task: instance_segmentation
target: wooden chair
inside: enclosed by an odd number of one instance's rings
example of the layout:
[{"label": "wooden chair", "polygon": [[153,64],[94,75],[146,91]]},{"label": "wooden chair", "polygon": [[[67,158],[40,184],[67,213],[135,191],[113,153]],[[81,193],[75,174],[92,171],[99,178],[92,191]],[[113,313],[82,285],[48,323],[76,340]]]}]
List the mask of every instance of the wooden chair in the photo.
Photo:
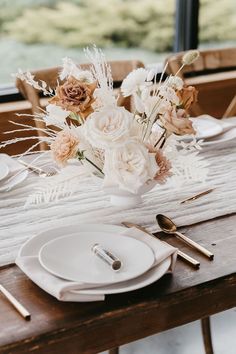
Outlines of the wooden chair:
[{"label": "wooden chair", "polygon": [[236,94],[230,103],[223,116],[223,118],[228,118],[234,116],[236,116]]},{"label": "wooden chair", "polygon": [[[127,61],[113,61],[109,62],[111,69],[115,89],[118,96],[120,90],[119,88],[124,78],[133,70],[139,68],[144,67],[144,65],[141,61],[135,60],[131,60]],[[32,109],[32,113],[35,114],[40,112],[40,109],[45,107],[47,103],[47,98],[40,98],[39,91],[34,88],[25,82],[18,79],[16,81],[16,86],[23,96],[31,103]],[[42,80],[46,82],[48,86],[54,89],[57,85],[58,76],[61,69],[61,67],[54,67],[56,68],[51,68],[33,71],[31,72],[34,77],[36,81]],[[118,105],[123,106],[127,109],[131,111],[132,109],[132,102],[130,98],[125,98],[119,95]],[[82,64],[79,66],[83,69],[89,69],[90,64]],[[39,128],[43,128],[43,123],[35,121],[35,125]],[[46,147],[46,145],[42,143],[40,147],[43,151]]]},{"label": "wooden chair", "polygon": [[[179,74],[186,84],[195,86],[199,93],[198,103],[193,108],[191,112],[192,115],[208,114],[221,119],[226,113],[226,109],[236,93],[236,48],[228,48],[226,49],[221,49],[201,50],[199,58],[191,65],[184,67],[182,71]],[[185,52],[183,52],[172,55],[167,59],[169,63],[167,70],[167,74],[175,74],[182,64],[181,60]]]},{"label": "wooden chair", "polygon": [[[14,124],[10,123],[13,122],[27,125],[28,124],[35,125],[31,118],[26,115],[31,113],[30,109],[31,107],[29,102],[25,101],[15,101],[17,102],[0,103],[0,141],[1,143],[7,140],[10,140],[16,138],[25,138],[30,136],[35,135],[33,131],[15,132],[6,134],[6,132],[19,129],[20,127]],[[5,147],[0,149],[0,153],[6,153],[10,155],[15,155],[23,153],[29,149],[36,141],[31,139],[29,140],[24,140],[14,144],[11,144]],[[16,116],[19,112],[22,116]]]}]

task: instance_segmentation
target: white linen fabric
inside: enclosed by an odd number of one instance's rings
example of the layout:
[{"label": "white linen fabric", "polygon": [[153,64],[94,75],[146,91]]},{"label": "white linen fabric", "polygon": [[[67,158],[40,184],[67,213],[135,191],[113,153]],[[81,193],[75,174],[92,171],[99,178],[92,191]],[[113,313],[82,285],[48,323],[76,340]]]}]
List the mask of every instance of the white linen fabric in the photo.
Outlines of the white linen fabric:
[{"label": "white linen fabric", "polygon": [[[78,301],[76,302],[100,301],[104,300],[106,292],[105,290],[103,294],[94,294],[94,295],[83,293],[82,295],[79,291],[94,288],[100,287],[94,284],[80,283],[64,280],[49,273],[42,267],[38,259],[38,250],[30,251],[23,254],[20,252],[16,259],[16,263],[29,278],[41,288],[59,300],[64,301]],[[171,257],[170,267],[167,272],[172,272],[174,269],[177,253],[177,249],[168,244],[148,235],[140,230],[134,229],[126,229],[124,228],[123,234],[120,234],[121,238],[127,236],[140,240],[150,246],[153,251],[155,257],[155,261],[152,268],[156,268],[157,273],[159,270],[158,266],[167,258]],[[122,288],[129,284],[131,280],[117,284],[122,284]],[[140,277],[136,278],[138,285]],[[58,235],[55,237],[59,237],[62,235]],[[103,285],[104,290],[107,289]],[[161,277],[163,274],[159,273]]]},{"label": "white linen fabric", "polygon": [[[79,180],[76,192],[69,196],[57,201],[36,205],[24,206],[27,198],[37,185],[39,177],[32,174],[20,185],[8,192],[0,193],[0,266],[14,261],[20,247],[26,240],[40,232],[53,228],[81,223],[90,223],[119,224],[123,221],[128,221],[140,224],[152,231],[158,231],[159,229],[156,223],[155,216],[158,212],[164,214],[174,219],[177,225],[184,226],[236,212],[236,140],[226,143],[204,148],[201,153],[209,164],[209,174],[205,183],[188,182],[181,186],[175,186],[169,184],[159,185],[144,195],[142,204],[132,209],[120,210],[110,205],[109,198],[101,189],[97,180],[91,177],[85,177]],[[180,204],[180,201],[210,188],[215,188],[213,192],[190,203]],[[46,184],[47,179],[43,179]]]}]

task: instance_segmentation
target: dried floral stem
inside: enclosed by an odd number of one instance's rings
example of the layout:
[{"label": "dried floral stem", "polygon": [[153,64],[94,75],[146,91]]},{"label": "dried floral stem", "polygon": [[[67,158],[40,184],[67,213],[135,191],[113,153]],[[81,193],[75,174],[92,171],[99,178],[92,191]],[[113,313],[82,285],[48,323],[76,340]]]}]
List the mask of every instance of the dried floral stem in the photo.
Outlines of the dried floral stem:
[{"label": "dried floral stem", "polygon": [[165,128],[160,137],[155,144],[154,147],[156,147],[160,142],[166,134],[166,130]]},{"label": "dried floral stem", "polygon": [[185,64],[186,63],[183,63],[176,73],[175,75],[176,77],[183,68],[184,68]]},{"label": "dried floral stem", "polygon": [[102,175],[104,175],[103,171],[94,163],[88,158],[86,156],[84,159],[97,169]]},{"label": "dried floral stem", "polygon": [[163,148],[166,141],[167,136],[166,135],[166,131],[164,137],[164,138],[160,146],[160,150],[161,149]]},{"label": "dried floral stem", "polygon": [[167,62],[169,61],[167,61],[162,71],[161,76],[159,82],[159,86],[162,81],[164,75],[169,63]]}]

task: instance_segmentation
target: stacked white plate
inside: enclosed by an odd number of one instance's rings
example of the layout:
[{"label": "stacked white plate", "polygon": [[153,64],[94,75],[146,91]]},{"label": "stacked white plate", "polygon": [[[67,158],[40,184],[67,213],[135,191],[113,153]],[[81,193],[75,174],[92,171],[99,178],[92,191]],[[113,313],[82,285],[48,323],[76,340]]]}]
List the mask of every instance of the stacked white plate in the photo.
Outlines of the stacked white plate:
[{"label": "stacked white plate", "polygon": [[[120,226],[99,224],[81,225],[51,229],[34,237],[24,244],[19,253],[17,259],[17,263],[28,276],[40,286],[47,290],[43,283],[43,275],[45,271],[57,279],[61,279],[62,289],[65,283],[68,289],[68,280],[73,284],[77,283],[79,290],[73,289],[69,291],[75,294],[93,295],[112,294],[135,290],[151,284],[163,276],[169,270],[171,263],[171,257],[167,257],[157,266],[153,266],[156,260],[153,249],[146,243],[129,236],[124,236],[124,232],[125,228]],[[122,267],[119,271],[115,271],[107,264],[92,252],[91,248],[95,243],[99,243],[103,248],[109,251],[120,259],[122,263]],[[28,260],[33,258],[38,260],[35,264],[37,268],[37,280],[32,271],[28,271],[24,267],[24,259]],[[39,285],[38,279],[42,281]]]},{"label": "stacked white plate", "polygon": [[[195,136],[197,140],[203,140],[201,144],[203,147],[208,146],[220,144],[230,141],[236,138],[236,118],[230,118],[222,120],[214,118],[208,115],[202,115],[195,118],[191,118],[192,122],[193,122],[193,126],[196,131],[196,136]],[[191,137],[182,137],[181,140],[189,140]]]},{"label": "stacked white plate", "polygon": [[17,185],[25,180],[28,174],[28,172],[21,164],[17,162],[17,160],[12,158],[6,154],[0,154],[0,192],[3,192],[8,191],[15,187]]}]

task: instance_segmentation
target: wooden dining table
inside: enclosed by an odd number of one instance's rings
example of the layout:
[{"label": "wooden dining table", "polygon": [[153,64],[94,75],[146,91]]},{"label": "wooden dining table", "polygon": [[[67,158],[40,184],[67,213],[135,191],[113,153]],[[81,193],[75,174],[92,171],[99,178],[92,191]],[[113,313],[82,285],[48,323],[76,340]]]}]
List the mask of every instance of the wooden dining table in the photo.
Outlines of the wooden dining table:
[{"label": "wooden dining table", "polygon": [[[174,238],[160,233],[156,235],[166,240],[201,261],[201,266],[199,270],[195,270],[179,259],[174,274],[167,274],[158,281],[144,288],[131,292],[106,296],[106,301],[86,303],[61,302],[49,295],[37,286],[14,264],[0,268],[0,283],[10,291],[31,313],[31,320],[26,322],[0,294],[0,354],[24,354],[28,353],[59,354],[89,354],[96,353],[122,345],[193,321],[206,318],[202,322],[205,333],[209,334],[204,337],[205,341],[206,353],[212,353],[211,344],[206,342],[210,339],[209,324],[208,317],[236,306],[236,213],[186,227],[180,230],[213,252],[216,258],[211,261]],[[115,353],[117,349],[113,349],[109,353]]]}]

